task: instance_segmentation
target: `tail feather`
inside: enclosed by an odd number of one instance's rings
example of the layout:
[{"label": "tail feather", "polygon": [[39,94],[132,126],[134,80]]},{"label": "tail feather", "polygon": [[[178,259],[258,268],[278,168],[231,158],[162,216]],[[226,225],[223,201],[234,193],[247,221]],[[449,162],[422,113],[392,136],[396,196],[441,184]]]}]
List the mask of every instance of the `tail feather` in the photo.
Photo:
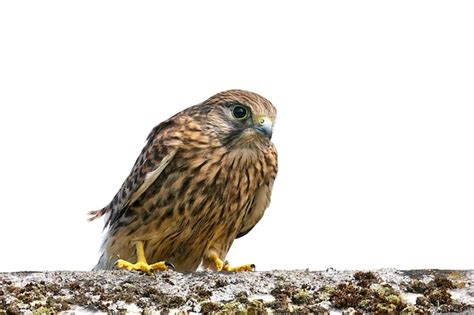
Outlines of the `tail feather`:
[{"label": "tail feather", "polygon": [[92,271],[96,271],[105,269],[109,269],[111,268],[107,268],[107,260],[105,256],[105,253],[103,253],[99,259],[98,263],[96,265],[92,270]]},{"label": "tail feather", "polygon": [[107,210],[107,208],[102,208],[102,209],[94,211],[92,211],[88,212],[88,217],[89,215],[88,221],[92,221],[96,219],[101,217],[106,214]]},{"label": "tail feather", "polygon": [[93,269],[92,270],[92,271],[105,270],[109,270],[114,269],[117,261],[120,257],[118,256],[109,257],[106,250],[104,250],[101,255],[97,263]]}]

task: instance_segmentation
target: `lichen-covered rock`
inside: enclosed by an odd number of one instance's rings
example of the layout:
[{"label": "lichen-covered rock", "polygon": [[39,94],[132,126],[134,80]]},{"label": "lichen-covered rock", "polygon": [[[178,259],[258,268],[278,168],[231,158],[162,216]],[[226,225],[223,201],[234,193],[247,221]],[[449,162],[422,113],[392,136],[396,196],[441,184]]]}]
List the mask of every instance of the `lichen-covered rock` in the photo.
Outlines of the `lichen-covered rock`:
[{"label": "lichen-covered rock", "polygon": [[181,273],[169,271],[158,273],[153,277],[140,273],[124,271],[74,272],[69,271],[0,273],[0,314],[18,313],[51,314],[69,311],[135,313],[153,313],[159,311],[227,314],[235,313],[261,314],[266,312],[289,313],[327,313],[331,312],[348,313],[410,313],[474,311],[474,271],[417,270],[413,271],[401,271],[390,269],[371,271],[340,271],[329,269],[325,271],[287,271],[224,273],[207,272]]}]

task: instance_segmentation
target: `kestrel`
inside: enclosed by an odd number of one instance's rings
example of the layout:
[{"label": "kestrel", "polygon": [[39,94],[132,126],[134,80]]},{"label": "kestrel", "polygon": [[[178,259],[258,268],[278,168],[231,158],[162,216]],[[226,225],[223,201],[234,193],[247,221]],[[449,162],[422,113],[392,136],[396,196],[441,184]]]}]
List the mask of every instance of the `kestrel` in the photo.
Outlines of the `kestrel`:
[{"label": "kestrel", "polygon": [[234,240],[245,235],[259,222],[270,202],[272,188],[277,172],[277,153],[271,139],[276,110],[270,101],[257,94],[241,90],[230,90],[216,94],[202,103],[188,108],[156,126],[149,135],[146,144],[125,181],[110,203],[100,210],[90,212],[91,220],[105,215],[106,234],[102,248],[102,254],[94,270],[118,268],[141,270],[150,274],[157,270],[174,269],[178,271],[194,271],[199,267],[214,270],[240,271],[255,269],[253,264],[232,267],[224,260]]}]

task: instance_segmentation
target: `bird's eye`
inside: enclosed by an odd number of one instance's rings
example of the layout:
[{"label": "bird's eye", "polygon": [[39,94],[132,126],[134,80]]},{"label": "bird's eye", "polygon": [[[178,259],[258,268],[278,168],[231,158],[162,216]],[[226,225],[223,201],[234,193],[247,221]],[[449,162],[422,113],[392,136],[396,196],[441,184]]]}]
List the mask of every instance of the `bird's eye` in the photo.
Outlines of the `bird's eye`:
[{"label": "bird's eye", "polygon": [[248,111],[245,107],[241,106],[235,106],[233,109],[232,114],[233,112],[234,117],[240,120],[246,119],[248,116]]}]

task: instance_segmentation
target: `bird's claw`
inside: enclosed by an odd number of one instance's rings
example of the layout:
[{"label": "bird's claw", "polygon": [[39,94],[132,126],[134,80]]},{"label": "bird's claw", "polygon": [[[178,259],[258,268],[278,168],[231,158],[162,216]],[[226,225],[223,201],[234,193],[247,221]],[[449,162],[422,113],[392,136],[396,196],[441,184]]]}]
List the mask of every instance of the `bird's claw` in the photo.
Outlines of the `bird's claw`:
[{"label": "bird's claw", "polygon": [[156,271],[163,271],[171,269],[176,270],[175,266],[171,263],[166,261],[162,261],[149,265],[145,257],[143,241],[137,241],[136,247],[137,255],[137,262],[134,264],[122,259],[118,259],[115,264],[116,269],[123,269],[141,271],[146,273],[149,275],[154,275]]},{"label": "bird's claw", "polygon": [[171,263],[167,261],[164,262],[165,264],[168,268],[169,269],[174,270],[172,271],[176,271],[176,267]]},{"label": "bird's claw", "polygon": [[165,261],[158,262],[150,265],[148,263],[139,261],[139,262],[133,264],[129,262],[122,259],[118,259],[114,266],[118,269],[124,269],[137,271],[141,271],[148,274],[149,275],[154,275],[156,271],[175,270],[176,270],[175,266],[172,263]]},{"label": "bird's claw", "polygon": [[253,271],[255,271],[255,265],[253,264],[248,264],[240,266],[235,267],[231,267],[228,261],[224,261],[224,262],[215,255],[213,258],[216,268],[217,271],[232,272]]},{"label": "bird's claw", "polygon": [[228,272],[234,272],[251,271],[255,271],[256,267],[255,264],[249,264],[233,267],[230,266],[227,260],[224,263],[223,270],[227,271]]}]

